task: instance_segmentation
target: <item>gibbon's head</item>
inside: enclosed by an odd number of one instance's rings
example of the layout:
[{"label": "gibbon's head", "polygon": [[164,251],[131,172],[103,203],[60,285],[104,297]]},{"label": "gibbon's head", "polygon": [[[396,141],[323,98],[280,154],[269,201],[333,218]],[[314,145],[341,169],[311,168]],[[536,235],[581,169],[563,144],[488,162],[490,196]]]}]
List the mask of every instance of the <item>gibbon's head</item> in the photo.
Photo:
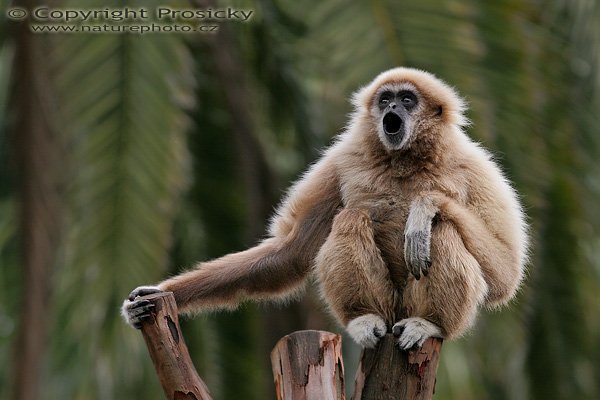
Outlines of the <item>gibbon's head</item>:
[{"label": "gibbon's head", "polygon": [[402,150],[409,149],[413,144],[421,139],[426,142],[440,139],[431,136],[438,134],[443,126],[462,126],[468,123],[467,119],[462,115],[465,108],[465,102],[452,88],[431,74],[421,70],[400,67],[383,72],[369,84],[354,94],[353,102],[360,116],[366,116],[374,131],[376,131],[381,142],[388,151]]}]

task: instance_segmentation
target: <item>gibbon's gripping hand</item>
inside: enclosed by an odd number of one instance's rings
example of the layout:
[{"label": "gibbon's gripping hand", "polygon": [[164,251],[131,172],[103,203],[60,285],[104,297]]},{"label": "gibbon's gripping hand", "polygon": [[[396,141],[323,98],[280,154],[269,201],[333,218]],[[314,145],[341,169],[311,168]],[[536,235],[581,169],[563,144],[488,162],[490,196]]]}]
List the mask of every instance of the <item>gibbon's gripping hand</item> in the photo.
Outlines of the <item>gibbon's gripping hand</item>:
[{"label": "gibbon's gripping hand", "polygon": [[418,281],[422,274],[426,277],[432,264],[430,252],[432,224],[437,212],[437,209],[430,198],[426,197],[419,197],[413,201],[411,205],[404,233],[404,256],[407,267],[410,272]]},{"label": "gibbon's gripping hand", "polygon": [[139,299],[136,300],[137,297],[144,296],[149,294],[161,292],[159,288],[155,286],[140,286],[132,291],[124,302],[121,311],[122,316],[128,324],[137,329],[140,329],[142,321],[150,317],[152,309],[154,308],[154,304],[147,300]]},{"label": "gibbon's gripping hand", "polygon": [[366,348],[374,348],[380,338],[386,334],[387,328],[385,321],[380,316],[373,314],[366,314],[350,321],[347,326],[347,331],[356,343]]},{"label": "gibbon's gripping hand", "polygon": [[415,317],[404,319],[396,323],[392,328],[392,332],[398,339],[398,344],[402,350],[409,350],[415,345],[420,348],[428,337],[444,338],[439,327],[431,322],[421,318]]}]

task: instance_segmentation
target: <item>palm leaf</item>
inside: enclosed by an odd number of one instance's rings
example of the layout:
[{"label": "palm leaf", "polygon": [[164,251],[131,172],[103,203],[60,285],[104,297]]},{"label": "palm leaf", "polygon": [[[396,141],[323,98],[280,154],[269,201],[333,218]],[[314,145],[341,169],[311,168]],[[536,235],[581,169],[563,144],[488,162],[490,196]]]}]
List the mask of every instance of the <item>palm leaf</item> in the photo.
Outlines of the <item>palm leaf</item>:
[{"label": "palm leaf", "polygon": [[[125,325],[118,314],[120,304],[130,290],[138,285],[159,280],[166,270],[172,225],[180,194],[185,182],[185,172],[188,161],[184,134],[187,123],[185,109],[189,107],[193,85],[189,53],[182,36],[162,34],[142,36],[116,34],[80,35],[57,37],[55,54],[58,85],[60,89],[64,130],[70,153],[69,194],[68,202],[70,213],[63,267],[56,274],[56,309],[53,347],[54,353],[49,366],[48,394],[54,398],[89,398],[93,392],[97,398],[133,398],[153,395],[158,389],[139,334]],[[107,3],[96,2],[95,6],[103,8]],[[149,8],[161,3],[144,4]],[[68,2],[64,6],[76,6]]]}]

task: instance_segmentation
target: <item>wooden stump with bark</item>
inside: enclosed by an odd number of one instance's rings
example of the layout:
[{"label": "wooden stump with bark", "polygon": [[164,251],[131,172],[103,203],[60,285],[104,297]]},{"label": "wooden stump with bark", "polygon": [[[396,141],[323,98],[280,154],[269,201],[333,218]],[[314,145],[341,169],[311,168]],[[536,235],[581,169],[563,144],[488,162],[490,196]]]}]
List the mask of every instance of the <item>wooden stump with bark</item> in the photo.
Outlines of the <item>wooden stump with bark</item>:
[{"label": "wooden stump with bark", "polygon": [[271,354],[271,358],[276,390],[277,400],[345,400],[344,371],[341,350],[341,336],[329,332],[309,330],[296,332],[282,338],[276,345]]},{"label": "wooden stump with bark", "polygon": [[391,334],[387,334],[374,349],[363,349],[360,365],[357,371],[353,400],[431,400],[433,395],[436,379],[436,373],[440,355],[442,340],[433,338],[426,340],[422,348],[409,351],[402,351],[396,344],[396,338]]},{"label": "wooden stump with bark", "polygon": [[150,301],[155,305],[151,320],[143,322],[141,329],[151,357],[161,384],[168,400],[211,400],[208,389],[197,373],[188,352],[178,321],[178,312],[173,293],[169,292],[162,292],[141,297]]},{"label": "wooden stump with bark", "polygon": [[[344,373],[340,336],[329,332],[319,331],[299,331],[286,336],[279,341],[271,353],[277,400],[345,400]],[[427,339],[422,348],[406,352],[400,350],[393,335],[389,334],[382,338],[376,348],[364,350],[356,377],[353,400],[431,400],[434,392],[436,373],[442,343],[440,339]],[[173,293],[162,292],[142,297],[155,305],[151,320],[143,322],[141,329],[158,376],[167,398],[171,400],[211,400],[208,389],[196,372],[183,338],[178,320],[178,313]]]}]

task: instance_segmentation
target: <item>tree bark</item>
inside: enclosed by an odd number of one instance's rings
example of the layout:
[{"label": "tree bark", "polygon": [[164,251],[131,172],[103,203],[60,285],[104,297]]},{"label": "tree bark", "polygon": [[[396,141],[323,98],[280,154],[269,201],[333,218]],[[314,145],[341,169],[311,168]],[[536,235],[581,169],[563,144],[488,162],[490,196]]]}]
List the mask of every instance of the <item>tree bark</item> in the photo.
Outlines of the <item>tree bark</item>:
[{"label": "tree bark", "polygon": [[[14,347],[12,398],[16,400],[33,400],[38,398],[42,367],[46,344],[47,322],[50,305],[50,289],[51,271],[57,256],[61,235],[64,195],[62,179],[65,164],[61,137],[55,128],[53,98],[50,75],[47,70],[50,53],[48,36],[31,34],[28,19],[9,24],[14,44],[14,55],[12,67],[10,99],[10,135],[14,153],[15,181],[18,185],[19,233],[23,283],[19,326]],[[36,0],[19,0],[14,5],[31,11],[40,3]]]},{"label": "tree bark", "polygon": [[212,400],[208,389],[197,373],[188,352],[178,321],[178,312],[173,293],[169,292],[163,292],[141,297],[150,301],[155,305],[151,320],[143,323],[141,329],[158,376],[168,400]]},{"label": "tree bark", "polygon": [[341,336],[329,332],[309,330],[296,332],[282,338],[276,345],[271,354],[271,359],[275,383],[277,400],[344,400],[345,396],[343,363],[341,351]]},{"label": "tree bark", "polygon": [[440,355],[442,340],[431,338],[426,341],[421,349],[413,350],[408,352],[400,350],[396,343],[396,338],[391,334],[387,334],[374,349],[364,349],[357,372],[353,400],[428,400],[432,399],[435,387],[436,373]]}]

